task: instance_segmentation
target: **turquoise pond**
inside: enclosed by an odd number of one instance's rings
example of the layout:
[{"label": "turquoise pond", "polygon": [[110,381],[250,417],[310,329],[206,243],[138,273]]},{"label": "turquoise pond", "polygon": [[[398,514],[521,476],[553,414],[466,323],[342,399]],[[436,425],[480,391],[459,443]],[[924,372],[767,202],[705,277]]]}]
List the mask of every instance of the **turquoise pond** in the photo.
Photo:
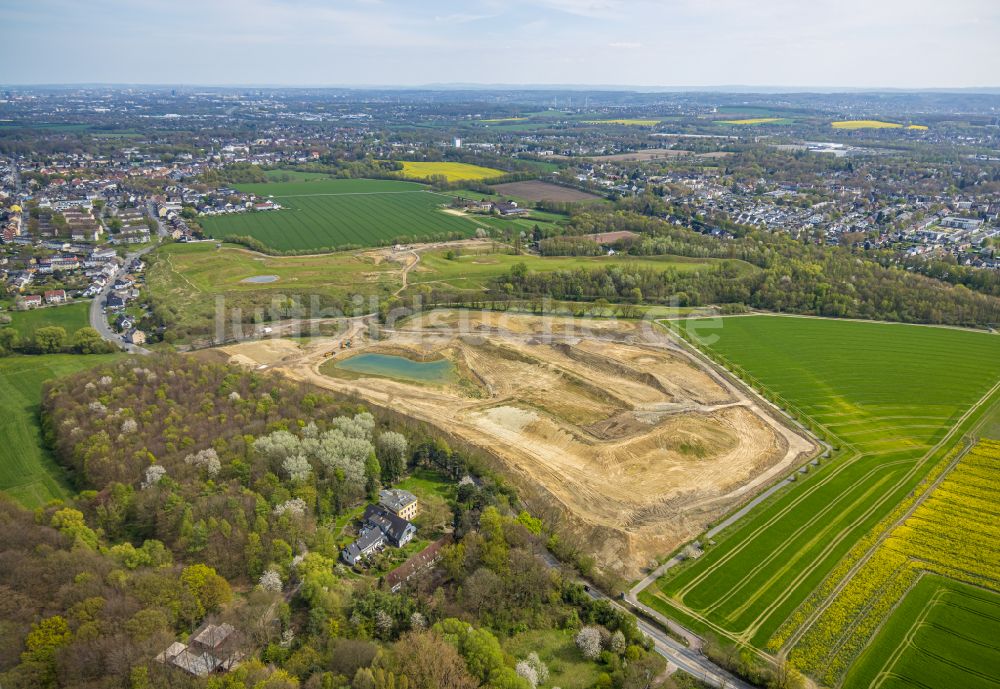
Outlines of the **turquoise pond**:
[{"label": "turquoise pond", "polygon": [[382,376],[419,382],[446,383],[455,380],[455,366],[447,359],[425,362],[414,361],[405,357],[373,353],[363,353],[340,361],[335,364],[336,368],[356,373]]}]

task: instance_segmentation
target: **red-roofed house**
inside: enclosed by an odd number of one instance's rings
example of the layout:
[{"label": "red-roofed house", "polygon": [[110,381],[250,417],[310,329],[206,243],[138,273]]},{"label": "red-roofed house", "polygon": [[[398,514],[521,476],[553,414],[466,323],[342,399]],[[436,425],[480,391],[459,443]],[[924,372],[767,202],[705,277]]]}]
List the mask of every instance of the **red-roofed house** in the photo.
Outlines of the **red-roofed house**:
[{"label": "red-roofed house", "polygon": [[57,304],[64,303],[67,299],[65,290],[60,289],[58,290],[49,290],[44,292],[44,299],[46,303],[53,304]]}]

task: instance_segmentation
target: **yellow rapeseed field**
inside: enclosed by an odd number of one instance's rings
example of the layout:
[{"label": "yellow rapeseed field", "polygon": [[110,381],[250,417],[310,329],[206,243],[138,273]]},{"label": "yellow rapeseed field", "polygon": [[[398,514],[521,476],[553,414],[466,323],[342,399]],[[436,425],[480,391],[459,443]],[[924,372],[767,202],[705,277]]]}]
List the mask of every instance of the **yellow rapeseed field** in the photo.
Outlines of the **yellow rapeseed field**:
[{"label": "yellow rapeseed field", "polygon": [[422,179],[439,175],[445,176],[449,182],[464,180],[481,180],[495,178],[505,175],[505,171],[470,164],[450,162],[401,161],[403,166],[403,177]]},{"label": "yellow rapeseed field", "polygon": [[[835,121],[830,124],[834,129],[844,129],[848,130],[861,129],[904,128],[902,124],[873,120],[849,120],[845,121]],[[905,128],[916,130],[926,130],[929,128],[924,125],[910,125]]]},{"label": "yellow rapeseed field", "polygon": [[[893,529],[885,540],[847,582],[802,637],[788,657],[792,665],[822,681],[826,686],[836,686],[857,657],[874,636],[879,626],[924,571],[995,590],[998,579],[998,561],[995,545],[1000,535],[1000,526],[991,513],[1000,495],[1000,442],[981,439],[911,515]],[[880,524],[844,558],[839,568],[846,572],[861,554],[877,542]],[[897,521],[917,499],[917,489],[884,522]],[[769,650],[779,650],[784,644],[792,625],[787,623],[769,643]],[[940,463],[923,482],[928,486],[942,473],[956,448],[945,462]],[[814,598],[792,617],[801,622],[810,609],[816,610]],[[834,577],[828,577],[818,591],[835,584]]]}]

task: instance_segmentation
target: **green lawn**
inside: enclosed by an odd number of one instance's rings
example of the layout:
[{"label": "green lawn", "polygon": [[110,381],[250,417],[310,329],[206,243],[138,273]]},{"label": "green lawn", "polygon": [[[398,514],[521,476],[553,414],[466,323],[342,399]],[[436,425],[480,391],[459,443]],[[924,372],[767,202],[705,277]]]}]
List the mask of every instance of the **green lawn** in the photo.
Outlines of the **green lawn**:
[{"label": "green lawn", "polygon": [[[269,181],[275,183],[293,183],[323,181],[327,181],[333,179],[329,174],[317,172],[304,172],[293,170],[278,169],[265,171],[265,174]],[[247,185],[240,185],[241,187]]]},{"label": "green lawn", "polygon": [[30,338],[38,328],[52,326],[63,327],[70,336],[78,329],[89,325],[90,301],[82,301],[64,305],[39,308],[27,311],[9,311],[12,320],[9,326],[15,328],[23,338]]},{"label": "green lawn", "polygon": [[473,236],[478,225],[469,218],[445,213],[443,207],[452,197],[428,191],[426,186],[406,181],[352,179],[348,180],[305,177],[303,173],[296,173],[298,182],[238,185],[240,190],[270,197],[282,206],[282,210],[204,217],[199,219],[208,236],[249,235],[278,251],[324,251],[351,246],[359,247],[384,245],[398,241],[405,242],[435,240]]},{"label": "green lawn", "polygon": [[674,326],[715,338],[706,350],[842,448],[834,458],[773,497],[720,535],[702,557],[676,569],[642,594],[644,602],[701,630],[711,630],[761,648],[853,545],[917,485],[933,464],[979,420],[983,410],[965,419],[961,418],[1000,378],[1000,337],[946,328],[769,316],[723,318],[719,329],[708,328],[703,321],[685,321]]},{"label": "green lawn", "polygon": [[573,630],[534,630],[518,634],[503,642],[504,650],[518,660],[526,658],[529,653],[536,652],[549,669],[550,675],[549,680],[544,686],[565,689],[590,689],[595,686],[602,669],[599,665],[584,658],[576,646]]},{"label": "green lawn", "polygon": [[992,409],[984,418],[982,426],[979,431],[982,436],[993,439],[1000,440],[1000,406]]},{"label": "green lawn", "polygon": [[934,575],[924,575],[887,620],[871,645],[858,659],[843,685],[847,689],[921,687],[925,689],[985,689],[1000,686],[1000,596],[983,589]]},{"label": "green lawn", "polygon": [[66,498],[70,491],[63,470],[57,465],[49,452],[43,447],[39,415],[42,387],[45,381],[92,367],[100,363],[112,361],[117,355],[46,355],[42,356],[16,356],[0,359],[0,435],[4,440],[0,450],[0,490],[14,498],[28,508],[38,507],[53,499]]},{"label": "green lawn", "polygon": [[417,468],[409,476],[393,486],[411,492],[421,500],[426,500],[435,498],[446,500],[453,498],[456,487],[456,483],[438,472],[430,469]]}]

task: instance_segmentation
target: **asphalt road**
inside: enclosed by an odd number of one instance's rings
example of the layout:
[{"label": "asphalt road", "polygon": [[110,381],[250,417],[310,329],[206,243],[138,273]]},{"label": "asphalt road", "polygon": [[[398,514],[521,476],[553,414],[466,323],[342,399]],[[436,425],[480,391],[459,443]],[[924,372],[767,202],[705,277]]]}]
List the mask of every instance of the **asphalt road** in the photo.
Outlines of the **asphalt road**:
[{"label": "asphalt road", "polygon": [[[669,664],[708,684],[729,689],[756,689],[755,687],[716,665],[699,651],[688,647],[668,635],[659,627],[638,616],[614,599],[601,592],[588,582],[580,581],[591,598],[597,600],[605,600],[620,610],[635,617],[638,628],[653,640],[655,650],[667,660]],[[561,564],[549,551],[543,551],[542,558],[549,567],[560,568]]]},{"label": "asphalt road", "polygon": [[[104,310],[104,305],[108,296],[112,289],[115,279],[123,272],[120,268],[109,279],[107,283],[91,302],[89,316],[90,324],[101,336],[105,340],[131,353],[144,355],[152,353],[147,349],[124,341],[122,337],[111,328]],[[132,260],[147,253],[156,246],[152,246],[126,255],[126,265]]]},{"label": "asphalt road", "polygon": [[[691,649],[668,635],[663,630],[640,617],[636,616],[637,626],[653,640],[655,650],[663,656],[668,662],[692,676],[702,681],[717,687],[725,687],[729,689],[755,689],[755,687],[716,665],[699,651]],[[626,613],[633,614],[630,610],[590,586],[588,593],[592,598],[605,600]]]},{"label": "asphalt road", "polygon": [[[101,336],[105,340],[133,354],[146,355],[152,353],[148,349],[125,342],[122,337],[110,327],[104,310],[104,306],[115,280],[121,273],[120,268],[108,281],[104,288],[92,299],[89,315],[90,324]],[[150,216],[156,218],[158,227],[157,235],[161,239],[167,236],[167,231],[163,222],[156,217],[152,203],[148,203],[146,208]],[[128,253],[125,258],[126,266],[134,259],[142,256],[156,248],[158,243],[137,251]]]}]

